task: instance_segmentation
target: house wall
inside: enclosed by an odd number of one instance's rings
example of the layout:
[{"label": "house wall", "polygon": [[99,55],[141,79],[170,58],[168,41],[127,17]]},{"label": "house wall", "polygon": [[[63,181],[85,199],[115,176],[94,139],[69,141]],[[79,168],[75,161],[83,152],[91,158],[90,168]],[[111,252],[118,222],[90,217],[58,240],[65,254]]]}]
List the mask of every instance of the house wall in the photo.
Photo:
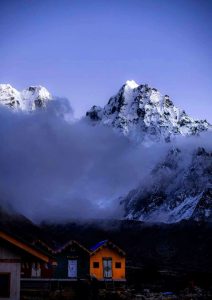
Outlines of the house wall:
[{"label": "house wall", "polygon": [[[98,280],[102,280],[104,279],[103,272],[103,258],[112,258],[112,279],[115,280],[125,280],[125,257],[120,255],[119,254],[117,251],[105,247],[96,252],[95,254],[91,255],[90,260],[90,275],[94,275]],[[117,262],[121,262],[121,267],[120,269],[116,269],[115,267],[115,263]],[[93,262],[99,262],[99,268],[94,268],[93,266]]]},{"label": "house wall", "polygon": [[0,273],[10,273],[10,297],[8,298],[1,298],[1,300],[19,300],[20,298],[20,276],[21,268],[20,257],[4,246],[0,244]]},{"label": "house wall", "polygon": [[50,263],[45,263],[35,259],[32,259],[30,260],[26,258],[22,258],[21,271],[21,278],[29,278],[33,277],[32,270],[33,265],[35,265],[37,268],[39,265],[40,269],[40,272],[38,269],[37,276],[33,276],[35,277],[49,279],[53,278],[53,275],[54,269]]}]

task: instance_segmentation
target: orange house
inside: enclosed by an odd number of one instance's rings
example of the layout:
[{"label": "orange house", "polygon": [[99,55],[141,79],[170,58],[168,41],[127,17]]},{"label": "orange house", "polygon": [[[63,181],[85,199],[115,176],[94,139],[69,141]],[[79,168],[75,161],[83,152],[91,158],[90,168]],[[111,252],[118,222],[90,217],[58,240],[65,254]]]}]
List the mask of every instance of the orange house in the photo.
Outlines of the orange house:
[{"label": "orange house", "polygon": [[124,251],[117,246],[111,242],[107,240],[103,240],[105,241],[100,242],[91,248],[90,261],[90,275],[95,277],[99,280],[100,280],[126,281],[125,270],[126,261],[125,257],[126,255]]}]

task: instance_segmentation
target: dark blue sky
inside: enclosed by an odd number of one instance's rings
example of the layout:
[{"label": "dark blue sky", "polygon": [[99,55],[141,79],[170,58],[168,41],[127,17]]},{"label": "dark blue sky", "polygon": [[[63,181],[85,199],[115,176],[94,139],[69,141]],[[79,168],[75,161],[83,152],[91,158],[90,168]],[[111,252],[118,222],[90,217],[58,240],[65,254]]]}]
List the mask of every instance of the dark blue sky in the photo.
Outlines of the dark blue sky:
[{"label": "dark blue sky", "polygon": [[55,95],[68,97],[71,102],[77,116],[82,115],[93,104],[104,105],[110,96],[114,94],[126,80],[133,79],[139,83],[147,83],[170,95],[176,104],[184,109],[194,117],[205,118],[211,121],[212,75],[212,1],[202,0],[83,0],[0,0],[0,83],[10,83],[19,90],[33,84],[40,84],[45,86]]}]

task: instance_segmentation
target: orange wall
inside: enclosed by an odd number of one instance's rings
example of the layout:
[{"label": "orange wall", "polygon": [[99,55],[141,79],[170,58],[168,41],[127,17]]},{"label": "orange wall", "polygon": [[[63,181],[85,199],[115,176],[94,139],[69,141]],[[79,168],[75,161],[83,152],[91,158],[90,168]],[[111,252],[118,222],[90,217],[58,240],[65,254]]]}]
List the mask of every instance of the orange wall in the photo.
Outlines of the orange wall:
[{"label": "orange wall", "polygon": [[[103,274],[103,258],[107,257],[111,257],[112,259],[112,278],[115,280],[124,280],[125,278],[125,257],[121,256],[120,256],[118,252],[105,247],[96,252],[94,255],[91,255],[90,260],[90,275],[94,275],[97,279],[101,280],[104,279]],[[121,262],[121,267],[120,269],[116,269],[115,266],[115,262]],[[93,262],[99,262],[99,268],[93,268]]]}]

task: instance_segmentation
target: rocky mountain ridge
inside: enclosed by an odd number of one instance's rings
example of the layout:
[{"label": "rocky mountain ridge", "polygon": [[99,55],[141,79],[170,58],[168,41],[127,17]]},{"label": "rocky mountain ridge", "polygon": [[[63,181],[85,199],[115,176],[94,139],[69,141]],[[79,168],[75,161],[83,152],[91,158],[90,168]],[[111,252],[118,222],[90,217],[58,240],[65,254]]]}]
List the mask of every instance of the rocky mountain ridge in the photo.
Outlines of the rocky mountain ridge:
[{"label": "rocky mountain ridge", "polygon": [[177,108],[173,103],[168,95],[162,95],[157,89],[149,87],[147,84],[143,85],[139,85],[133,81],[127,81],[121,88],[115,96],[111,97],[106,105],[102,108],[98,106],[94,106],[85,114],[92,124],[102,124],[111,127],[127,136],[132,140],[137,142],[148,143],[162,141],[169,142],[174,137],[178,135],[186,136],[193,135],[197,135],[202,132],[211,129],[211,125],[205,120],[196,120],[187,115],[184,110]]},{"label": "rocky mountain ridge", "polygon": [[190,157],[186,157],[182,150],[176,148],[169,151],[164,161],[158,164],[152,171],[147,185],[142,185],[130,192],[127,196],[122,199],[122,203],[125,209],[125,218],[133,220],[152,222],[175,223],[185,219],[191,219],[197,221],[212,221],[212,152],[208,152],[203,148],[198,148]]}]

